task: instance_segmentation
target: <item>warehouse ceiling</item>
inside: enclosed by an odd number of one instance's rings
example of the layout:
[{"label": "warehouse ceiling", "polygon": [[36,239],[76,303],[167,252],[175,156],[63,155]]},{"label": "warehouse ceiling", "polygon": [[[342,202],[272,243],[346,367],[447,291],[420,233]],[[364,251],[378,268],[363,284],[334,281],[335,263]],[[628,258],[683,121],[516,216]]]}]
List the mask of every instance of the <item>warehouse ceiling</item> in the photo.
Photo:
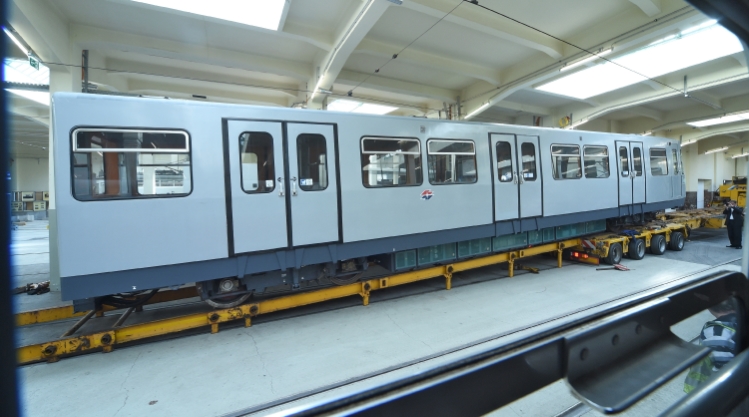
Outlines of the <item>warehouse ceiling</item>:
[{"label": "warehouse ceiling", "polygon": [[[687,123],[749,111],[749,79],[744,48],[723,38],[701,40],[712,44],[700,53],[698,36],[714,29],[706,17],[682,0],[568,0],[562,4],[554,0],[480,0],[476,2],[448,0],[286,0],[275,31],[234,21],[249,13],[215,17],[200,15],[130,0],[11,0],[9,26],[52,72],[52,91],[80,91],[82,52],[88,50],[89,86],[100,92],[287,107],[324,108],[351,104],[335,100],[349,100],[384,106],[374,108],[394,115],[457,119],[664,136],[689,141],[733,141],[738,148],[749,136],[749,119],[698,128]],[[14,156],[39,157],[46,155],[49,115],[48,106],[13,93],[10,105]],[[623,71],[603,78],[603,87],[610,87],[628,77],[636,77],[630,85],[582,98],[544,91],[546,84],[579,72],[585,86],[566,86],[575,91],[593,87],[593,72],[608,66]],[[632,57],[655,50],[672,66],[662,70],[652,57],[637,66]],[[694,40],[687,52],[671,56],[655,42],[681,44]],[[594,59],[570,69],[586,57]],[[701,53],[714,54],[700,61]],[[14,57],[24,59],[18,49]],[[672,64],[685,61],[684,68]]]}]

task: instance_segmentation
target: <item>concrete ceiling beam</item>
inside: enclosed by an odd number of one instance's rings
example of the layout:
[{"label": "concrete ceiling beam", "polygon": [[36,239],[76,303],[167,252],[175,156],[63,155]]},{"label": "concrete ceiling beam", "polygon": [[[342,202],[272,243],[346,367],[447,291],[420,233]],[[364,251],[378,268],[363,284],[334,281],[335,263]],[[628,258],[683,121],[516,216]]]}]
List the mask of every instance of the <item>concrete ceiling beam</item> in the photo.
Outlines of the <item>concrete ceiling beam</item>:
[{"label": "concrete ceiling beam", "polygon": [[652,17],[658,15],[661,11],[661,0],[628,0],[639,7],[647,16]]},{"label": "concrete ceiling beam", "polygon": [[336,82],[348,85],[357,85],[366,79],[360,86],[379,90],[429,99],[437,100],[439,102],[453,102],[459,93],[457,91],[399,80],[379,76],[367,78],[369,74],[346,70],[342,70]]},{"label": "concrete ceiling beam", "polygon": [[[42,1],[12,0],[7,2],[8,12],[7,16],[10,23],[23,39],[41,59],[44,62],[59,62],[68,63],[70,59],[69,35],[68,22],[47,2]],[[9,48],[17,48],[9,43]]]},{"label": "concrete ceiling beam", "polygon": [[493,107],[496,107],[520,112],[527,113],[537,116],[548,116],[552,114],[551,109],[543,107],[513,102],[511,101],[504,100],[495,104]]}]

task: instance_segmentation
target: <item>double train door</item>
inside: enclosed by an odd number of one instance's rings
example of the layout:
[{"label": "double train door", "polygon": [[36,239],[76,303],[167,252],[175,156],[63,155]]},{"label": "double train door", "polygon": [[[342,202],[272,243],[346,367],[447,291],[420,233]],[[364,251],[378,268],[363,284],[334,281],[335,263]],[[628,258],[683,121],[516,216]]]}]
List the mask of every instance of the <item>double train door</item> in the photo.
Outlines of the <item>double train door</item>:
[{"label": "double train door", "polygon": [[619,205],[641,204],[645,202],[645,191],[644,158],[642,142],[616,141],[616,150],[618,166],[619,186]]},{"label": "double train door", "polygon": [[495,212],[495,221],[513,220],[513,219],[533,217],[542,215],[542,184],[539,159],[539,137],[531,136],[500,134],[491,134],[490,141],[493,157]]},{"label": "double train door", "polygon": [[243,121],[228,121],[228,159],[233,253],[241,253],[338,241],[338,213],[334,131],[332,125],[320,124]]}]

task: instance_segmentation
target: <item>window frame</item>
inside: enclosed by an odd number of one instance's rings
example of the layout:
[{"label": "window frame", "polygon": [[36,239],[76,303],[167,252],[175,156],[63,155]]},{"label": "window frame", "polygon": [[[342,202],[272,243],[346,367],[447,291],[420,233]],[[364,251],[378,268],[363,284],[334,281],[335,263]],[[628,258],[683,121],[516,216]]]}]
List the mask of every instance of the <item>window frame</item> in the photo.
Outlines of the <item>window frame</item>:
[{"label": "window frame", "polygon": [[[594,145],[583,145],[582,158],[583,168],[582,166],[583,172],[583,176],[587,179],[603,179],[610,178],[611,171],[610,166],[610,156],[608,151],[609,147],[606,145],[598,145],[592,144]],[[589,177],[585,171],[585,150],[589,148],[603,148],[606,152],[605,156],[607,161],[606,171],[607,175],[599,177],[598,176],[594,177]]]},{"label": "window frame", "polygon": [[[190,196],[194,192],[193,158],[191,142],[191,135],[188,130],[179,128],[152,128],[92,126],[75,126],[70,131],[70,194],[77,201],[85,203],[148,199],[159,198],[182,198]],[[188,192],[183,194],[159,194],[103,198],[79,199],[75,192],[75,171],[76,166],[75,153],[82,153],[89,154],[98,152],[105,153],[138,153],[151,154],[155,153],[174,154],[187,154],[189,158],[189,168],[190,188]],[[180,134],[186,137],[185,150],[167,149],[154,149],[144,153],[143,148],[78,148],[77,140],[77,134],[92,132],[139,133],[170,134]],[[88,160],[90,173],[90,165],[91,161],[89,156]]]},{"label": "window frame", "polygon": [[[427,156],[427,179],[430,185],[440,186],[445,185],[466,185],[478,183],[478,164],[476,156],[476,148],[475,141],[468,139],[459,139],[437,138],[429,138],[426,140]],[[476,171],[474,181],[469,182],[433,183],[429,175],[429,167],[430,163],[429,158],[432,155],[444,155],[467,156],[473,156],[474,167]],[[473,152],[429,152],[429,144],[433,142],[457,142],[470,143],[473,148]]]},{"label": "window frame", "polygon": [[[255,130],[257,131],[242,131],[238,137],[239,153],[239,182],[240,190],[246,194],[251,195],[259,195],[271,193],[275,191],[277,187],[277,182],[275,177],[276,171],[276,165],[275,160],[276,154],[275,143],[275,139],[270,132]],[[242,159],[243,153],[241,141],[242,135],[247,134],[252,134],[254,133],[262,133],[266,134],[270,137],[271,141],[270,141],[273,153],[272,157],[274,175],[272,177],[273,183],[273,187],[266,191],[257,191],[251,190],[249,191],[244,188],[244,180],[243,175],[244,171],[242,167],[243,164]]]},{"label": "window frame", "polygon": [[[552,160],[552,178],[555,180],[578,180],[583,178],[583,155],[580,149],[580,145],[576,144],[555,143],[550,145],[550,153]],[[568,178],[556,177],[556,172],[554,158],[559,156],[554,156],[553,149],[555,146],[576,147],[578,151],[577,156],[579,160],[578,167],[578,175],[574,178]],[[567,155],[566,153],[561,155]]]},{"label": "window frame", "polygon": [[402,185],[397,184],[387,185],[367,185],[364,181],[364,177],[363,173],[366,165],[363,164],[363,155],[380,155],[387,154],[384,152],[380,152],[364,151],[364,143],[366,139],[381,140],[385,140],[397,142],[405,140],[414,141],[418,144],[418,151],[414,152],[400,152],[401,155],[415,155],[422,159],[423,156],[421,146],[421,139],[414,137],[380,136],[373,136],[367,135],[360,138],[360,161],[361,165],[360,169],[362,185],[368,189],[374,189],[406,187],[418,187],[423,185],[424,181],[423,163],[419,162],[419,167],[422,171],[421,179],[418,183]]},{"label": "window frame", "polygon": [[[668,152],[666,147],[661,148],[659,147],[649,147],[649,161],[651,176],[668,176],[669,174]],[[653,150],[662,150],[664,153],[663,159],[665,160],[666,172],[661,174],[653,174]]]}]

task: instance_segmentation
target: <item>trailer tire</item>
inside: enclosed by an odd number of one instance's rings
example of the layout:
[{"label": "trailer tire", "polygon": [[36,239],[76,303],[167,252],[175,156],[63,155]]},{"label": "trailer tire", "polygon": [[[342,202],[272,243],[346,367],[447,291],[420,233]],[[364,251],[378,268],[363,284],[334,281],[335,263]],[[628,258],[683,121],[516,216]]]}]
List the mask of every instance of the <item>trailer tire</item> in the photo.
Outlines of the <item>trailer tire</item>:
[{"label": "trailer tire", "polygon": [[659,234],[660,235],[655,235],[651,238],[651,242],[650,249],[651,253],[657,255],[661,255],[665,253],[666,249],[666,241],[664,236]]},{"label": "trailer tire", "polygon": [[684,237],[683,233],[679,232],[674,232],[671,234],[671,238],[669,244],[669,249],[673,250],[674,251],[680,251],[683,249],[684,245]]},{"label": "trailer tire", "polygon": [[645,242],[641,239],[635,238],[630,242],[628,250],[628,254],[631,259],[636,260],[640,260],[644,258],[645,254]]},{"label": "trailer tire", "polygon": [[615,243],[610,245],[608,252],[608,255],[603,259],[606,263],[611,265],[620,263],[623,255],[622,247],[620,243]]}]

